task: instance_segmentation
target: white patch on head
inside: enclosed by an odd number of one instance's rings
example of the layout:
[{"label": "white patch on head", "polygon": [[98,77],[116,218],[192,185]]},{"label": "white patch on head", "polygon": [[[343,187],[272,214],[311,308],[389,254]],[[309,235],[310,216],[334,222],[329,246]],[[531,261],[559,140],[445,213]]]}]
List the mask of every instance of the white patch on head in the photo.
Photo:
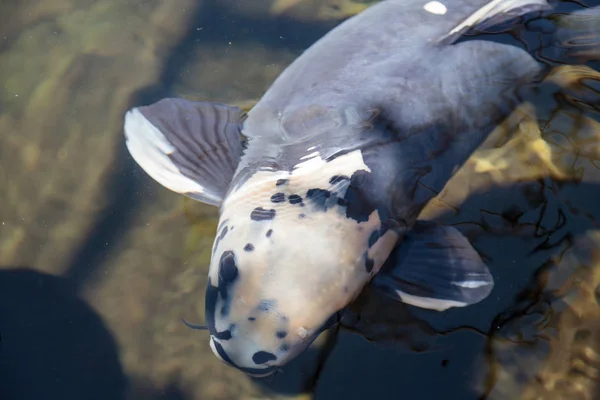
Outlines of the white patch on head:
[{"label": "white patch on head", "polygon": [[249,207],[266,206],[270,204],[269,199],[275,192],[274,182],[280,179],[289,179],[288,190],[300,191],[315,187],[328,188],[331,176],[337,175],[345,175],[350,176],[358,170],[371,171],[364,161],[361,150],[355,150],[327,162],[318,156],[296,164],[291,173],[284,171],[259,170],[235,190],[229,194],[222,204],[222,210],[235,204],[235,207]]},{"label": "white patch on head", "polygon": [[178,193],[194,193],[201,194],[209,200],[215,200],[220,201],[220,199],[205,192],[203,187],[196,182],[186,177],[181,172],[168,156],[176,150],[159,130],[146,119],[144,115],[136,108],[126,113],[125,122],[125,126],[126,144],[129,151],[134,160],[155,180],[162,185],[171,190]]},{"label": "white patch on head", "polygon": [[316,169],[320,166],[322,166],[326,163],[319,157],[315,157],[304,161],[303,161],[299,163],[294,166],[294,170],[300,169],[303,168],[309,168]]},{"label": "white patch on head", "polygon": [[304,156],[300,158],[302,160],[314,158],[318,156],[319,156],[319,152],[317,151]]},{"label": "white patch on head", "polygon": [[405,293],[397,289],[396,292],[401,298],[404,303],[412,305],[417,307],[434,310],[441,311],[454,307],[463,307],[467,305],[467,303],[450,300],[436,299],[416,296]]},{"label": "white patch on head", "polygon": [[447,11],[447,7],[442,3],[438,1],[432,1],[427,3],[423,6],[424,10],[433,14],[440,15],[445,15]]},{"label": "white patch on head", "polygon": [[[335,168],[341,171],[339,173],[345,173],[350,175],[356,171],[361,170],[372,172],[365,163],[362,155],[362,151],[358,150],[353,151],[338,157],[329,162],[326,161],[319,157],[315,157],[305,161],[301,162],[294,166],[292,175],[301,175],[305,174],[318,173],[318,177],[330,173],[325,171],[325,170],[329,171]],[[319,184],[316,181],[314,185]]]},{"label": "white patch on head", "polygon": [[[313,203],[307,197],[308,190],[318,188],[335,192],[336,196],[343,198],[350,181],[346,178],[332,186],[331,178],[335,176],[351,177],[358,170],[370,171],[364,160],[360,149],[335,158],[328,162],[318,156],[300,163],[291,171],[257,171],[235,191],[230,193],[221,205],[221,221],[228,220],[227,225],[233,227],[220,242],[218,250],[213,254],[209,272],[212,282],[218,282],[219,260],[223,251],[234,251],[239,274],[227,317],[219,316],[220,302],[215,313],[217,329],[224,330],[232,324],[236,325],[235,352],[225,349],[235,362],[250,362],[253,352],[265,350],[277,355],[277,364],[283,363],[301,349],[329,317],[352,301],[372,277],[365,266],[365,254],[369,248],[369,238],[373,231],[380,229],[381,223],[377,211],[373,211],[366,221],[360,222],[346,216],[343,208],[335,204],[326,210],[315,209]],[[380,268],[395,244],[395,233],[389,233],[382,236],[371,249],[370,256],[374,261],[374,271]],[[276,304],[274,311],[263,315],[259,314],[250,324],[248,318],[260,301],[271,300]],[[281,340],[275,334],[280,323],[279,315],[286,317],[287,344],[291,347],[286,351],[280,351]],[[258,207],[276,210],[272,220],[252,221],[249,215]],[[302,197],[304,205],[290,203],[288,197],[293,194]],[[283,202],[271,202],[271,196],[283,192],[287,199]],[[251,252],[242,250],[247,243],[254,245]],[[276,185],[278,179],[287,179],[284,184]]]}]

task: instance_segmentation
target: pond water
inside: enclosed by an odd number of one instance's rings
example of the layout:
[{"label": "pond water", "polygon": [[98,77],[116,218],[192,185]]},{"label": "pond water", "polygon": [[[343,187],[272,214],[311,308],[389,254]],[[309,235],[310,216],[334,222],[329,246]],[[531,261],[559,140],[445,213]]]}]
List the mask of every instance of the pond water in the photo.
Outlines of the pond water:
[{"label": "pond water", "polygon": [[[123,119],[126,109],[170,96],[221,102],[250,108],[285,67],[336,24],[368,6],[367,2],[344,0],[179,0],[175,3],[167,0],[11,0],[0,3],[0,188],[3,198],[0,215],[0,399],[112,399],[367,399],[600,399],[600,204],[600,62],[577,68],[556,68],[543,90],[501,124],[421,215],[454,226],[466,235],[490,267],[497,285],[489,298],[473,306],[438,313],[396,303],[367,289],[351,307],[345,325],[322,336],[310,349],[271,380],[253,380],[219,361],[209,348],[208,333],[187,329],[180,320],[204,322],[204,294],[209,259],[219,211],[166,190],[146,175],[129,156],[123,141]],[[535,45],[535,32],[521,26],[498,40],[522,39]],[[571,9],[600,4],[597,0],[562,4]]]}]

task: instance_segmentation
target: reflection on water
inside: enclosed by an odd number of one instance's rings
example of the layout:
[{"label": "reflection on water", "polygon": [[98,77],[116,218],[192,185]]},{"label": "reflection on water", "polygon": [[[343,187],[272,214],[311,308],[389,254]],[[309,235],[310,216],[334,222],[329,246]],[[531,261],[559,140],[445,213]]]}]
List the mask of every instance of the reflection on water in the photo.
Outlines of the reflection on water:
[{"label": "reflection on water", "polygon": [[179,318],[202,322],[207,267],[218,211],[165,191],[135,166],[125,151],[122,138],[123,114],[128,107],[171,95],[251,106],[287,64],[341,19],[365,7],[369,2],[289,0],[236,2],[232,0],[143,1],[33,0],[25,2],[9,1],[0,3],[0,141],[0,186],[4,195],[0,216],[0,399],[223,399],[300,398],[316,391],[320,398],[387,398],[598,399],[600,370],[600,237],[598,233],[600,181],[600,75],[591,69],[569,68],[555,70],[544,90],[502,124],[421,215],[453,225],[464,233],[490,264],[497,284],[490,298],[475,306],[438,313],[389,302],[368,290],[352,305],[343,328],[319,339],[314,348],[269,382],[255,382],[218,361],[210,351],[206,334],[186,329]]}]

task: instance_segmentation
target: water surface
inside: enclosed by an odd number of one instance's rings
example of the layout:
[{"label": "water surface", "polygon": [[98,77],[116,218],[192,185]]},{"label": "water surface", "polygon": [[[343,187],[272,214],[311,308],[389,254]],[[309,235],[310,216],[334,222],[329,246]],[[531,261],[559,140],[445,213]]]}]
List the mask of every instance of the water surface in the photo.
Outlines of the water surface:
[{"label": "water surface", "polygon": [[[251,106],[287,65],[327,31],[366,4],[352,1],[292,1],[178,0],[176,6],[165,0],[52,0],[10,1],[0,4],[0,186],[3,196],[0,218],[0,399],[51,399],[275,399],[279,398],[360,399],[372,396],[378,399],[599,399],[600,353],[600,270],[598,222],[600,218],[600,75],[592,70],[558,69],[544,89],[500,126],[421,216],[454,225],[463,232],[487,261],[497,283],[490,297],[475,306],[438,313],[393,303],[368,290],[353,305],[345,327],[333,331],[271,381],[253,381],[217,360],[210,350],[206,333],[186,329],[179,317],[202,323],[207,267],[218,216],[217,210],[171,193],[152,181],[130,158],[124,146],[122,126],[126,109],[170,96]],[[497,40],[535,42],[535,33],[519,28]],[[574,3],[563,3],[568,8],[582,7]]]}]

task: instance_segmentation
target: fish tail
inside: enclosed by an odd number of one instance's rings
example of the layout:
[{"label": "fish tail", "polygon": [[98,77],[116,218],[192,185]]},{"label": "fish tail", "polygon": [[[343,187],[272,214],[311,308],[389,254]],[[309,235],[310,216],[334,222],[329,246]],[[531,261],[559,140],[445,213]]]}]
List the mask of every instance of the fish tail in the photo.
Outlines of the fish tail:
[{"label": "fish tail", "polygon": [[572,13],[555,15],[552,18],[557,28],[554,34],[552,49],[553,53],[552,58],[559,63],[574,64],[584,64],[590,61],[600,61],[600,5],[582,10],[578,10]]}]

